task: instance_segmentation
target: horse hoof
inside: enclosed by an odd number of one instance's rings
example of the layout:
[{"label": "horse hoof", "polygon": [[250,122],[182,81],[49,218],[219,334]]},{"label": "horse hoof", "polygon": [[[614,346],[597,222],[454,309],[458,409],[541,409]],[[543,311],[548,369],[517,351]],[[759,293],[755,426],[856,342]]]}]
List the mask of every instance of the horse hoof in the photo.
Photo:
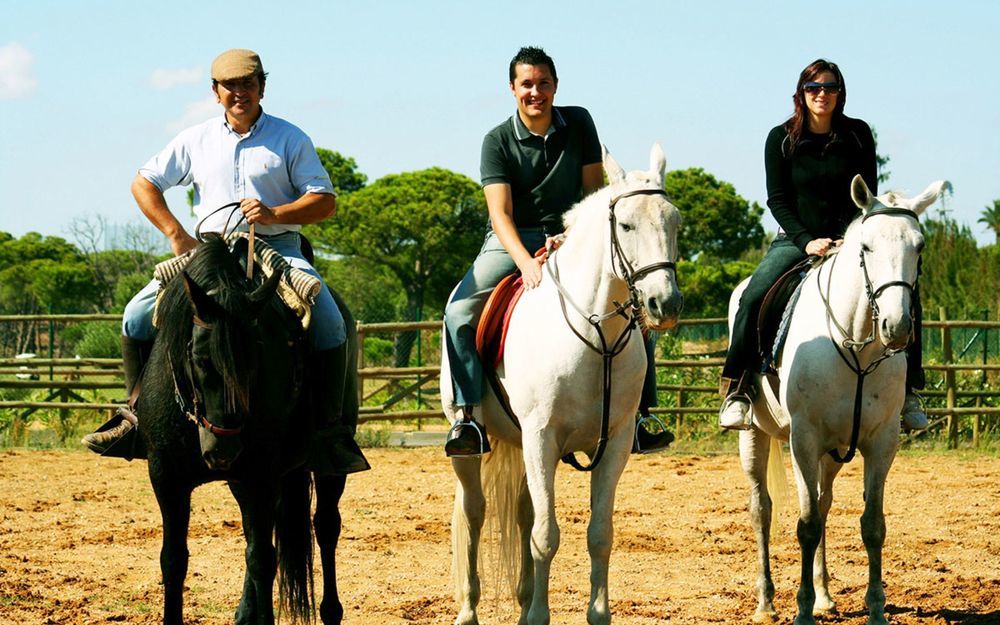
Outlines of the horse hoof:
[{"label": "horse hoof", "polygon": [[831,613],[836,612],[836,603],[829,597],[817,597],[814,604],[813,611],[814,614],[825,613]]},{"label": "horse hoof", "polygon": [[774,623],[778,621],[777,611],[772,608],[768,610],[764,610],[758,609],[752,616],[752,621],[755,623]]}]

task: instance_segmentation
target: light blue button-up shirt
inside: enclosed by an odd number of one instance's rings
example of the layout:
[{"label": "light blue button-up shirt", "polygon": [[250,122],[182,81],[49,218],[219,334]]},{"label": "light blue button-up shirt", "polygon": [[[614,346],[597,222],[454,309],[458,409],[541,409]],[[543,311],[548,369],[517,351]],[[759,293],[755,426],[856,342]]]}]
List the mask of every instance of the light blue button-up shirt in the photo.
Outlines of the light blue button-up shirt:
[{"label": "light blue button-up shirt", "polygon": [[[295,201],[306,193],[334,193],[330,178],[319,160],[312,142],[304,132],[289,122],[263,113],[246,135],[241,135],[232,130],[223,115],[182,131],[160,152],[139,169],[139,173],[162,191],[174,186],[194,185],[194,210],[197,217],[205,220],[199,230],[221,232],[231,211],[224,209],[205,219],[214,210],[224,205],[244,199],[257,199],[270,208]],[[262,235],[272,235],[301,229],[300,225],[287,224],[257,225],[256,232]],[[239,217],[237,210],[229,225],[231,230]],[[239,229],[248,228],[244,222]]]}]

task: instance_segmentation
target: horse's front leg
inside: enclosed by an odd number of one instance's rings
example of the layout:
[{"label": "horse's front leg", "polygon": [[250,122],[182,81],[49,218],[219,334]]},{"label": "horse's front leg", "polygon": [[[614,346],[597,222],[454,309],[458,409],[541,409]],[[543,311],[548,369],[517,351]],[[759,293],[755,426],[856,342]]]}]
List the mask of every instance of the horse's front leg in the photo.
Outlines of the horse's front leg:
[{"label": "horse's front leg", "polygon": [[600,462],[591,474],[591,517],[588,529],[588,549],[591,561],[591,594],[587,617],[589,625],[608,625],[611,620],[608,592],[608,576],[610,555],[613,541],[613,517],[615,498],[617,485],[629,457],[634,431],[634,420],[628,419],[629,427],[621,428],[610,441]]},{"label": "horse's front leg", "polygon": [[887,625],[887,620],[884,613],[886,599],[882,583],[882,552],[886,531],[883,503],[886,478],[897,448],[898,428],[884,428],[893,431],[880,434],[879,439],[870,452],[865,454],[864,468],[865,507],[861,520],[861,532],[869,560],[869,572],[868,587],[865,598],[869,613],[868,625]]},{"label": "horse's front leg", "polygon": [[243,595],[236,616],[236,625],[275,625],[272,601],[273,585],[277,569],[277,555],[272,541],[275,517],[276,485],[253,479],[251,482],[230,482],[229,486],[240,507],[246,547],[245,554],[246,570]]},{"label": "horse's front leg", "polygon": [[753,616],[754,621],[762,621],[775,618],[777,614],[773,604],[774,594],[774,587],[769,559],[769,538],[773,509],[767,482],[767,469],[770,453],[770,437],[755,427],[739,433],[739,446],[741,465],[750,483],[749,509],[752,527],[756,538],[758,559],[756,588],[758,604]]},{"label": "horse's front leg", "polygon": [[157,467],[158,463],[152,459],[149,466],[152,484],[161,512],[163,531],[163,537],[160,555],[160,564],[164,590],[163,617],[163,625],[183,625],[183,589],[188,567],[189,553],[187,547],[187,538],[190,515],[191,489],[174,480],[165,478]]},{"label": "horse's front leg", "polygon": [[820,463],[819,503],[822,526],[820,540],[814,559],[813,582],[816,598],[813,609],[814,613],[821,612],[832,612],[837,608],[829,590],[829,576],[826,557],[826,530],[828,515],[832,505],[833,493],[833,484],[836,477],[843,465],[835,461],[829,455],[824,454]]},{"label": "horse's front leg", "polygon": [[478,552],[481,532],[485,518],[486,504],[481,481],[481,461],[479,457],[452,458],[453,468],[457,478],[452,524],[452,568],[456,594],[459,605],[459,611],[454,625],[479,625],[477,610],[481,594],[480,578],[478,572]]},{"label": "horse's front leg", "polygon": [[800,585],[797,595],[798,612],[793,625],[815,625],[813,610],[816,598],[813,582],[814,557],[822,535],[822,522],[818,501],[819,452],[816,447],[814,432],[807,427],[796,427],[796,420],[808,418],[803,416],[797,417],[793,415],[790,441],[798,489],[800,508],[800,517],[797,524],[797,536],[800,547],[801,567]]},{"label": "horse's front leg", "polygon": [[560,533],[556,519],[554,497],[554,480],[559,457],[559,451],[551,435],[540,431],[523,431],[522,438],[527,483],[534,513],[531,535],[531,554],[534,566],[534,586],[527,618],[527,625],[548,625],[550,618],[550,610],[548,596],[551,563],[560,543]]},{"label": "horse's front leg", "polygon": [[316,509],[313,521],[316,538],[320,551],[323,575],[323,595],[320,607],[320,617],[323,625],[339,625],[343,618],[343,609],[338,592],[336,578],[336,551],[342,526],[342,519],[339,510],[339,502],[346,485],[346,476],[315,477],[315,479],[316,495]]}]

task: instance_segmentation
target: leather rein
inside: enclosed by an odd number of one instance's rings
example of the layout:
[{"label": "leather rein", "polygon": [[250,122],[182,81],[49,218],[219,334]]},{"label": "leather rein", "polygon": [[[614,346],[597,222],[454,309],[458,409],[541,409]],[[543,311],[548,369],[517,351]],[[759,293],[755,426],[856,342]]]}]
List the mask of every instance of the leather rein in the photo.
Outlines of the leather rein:
[{"label": "leather rein", "polygon": [[[856,340],[837,320],[830,304],[829,295],[831,291],[833,270],[839,254],[833,256],[828,273],[826,294],[821,288],[819,275],[817,275],[817,286],[820,297],[824,304],[829,335],[838,355],[857,377],[855,393],[850,445],[846,454],[841,456],[837,448],[827,451],[836,462],[843,464],[850,462],[855,457],[860,430],[863,387],[865,378],[872,373],[886,360],[907,348],[893,349],[883,348],[882,353],[865,367],[861,366],[858,354],[876,340],[879,312],[877,298],[890,287],[901,287],[909,293],[912,304],[916,284],[901,280],[891,281],[874,288],[868,272],[865,257],[866,249],[862,246],[859,252],[859,263],[864,277],[866,297],[871,314],[871,329],[868,336],[861,340]],[[877,210],[869,211],[862,219],[862,223],[872,216],[880,215],[909,217],[919,222],[918,214],[908,209],[895,207],[885,207]],[[839,344],[834,338],[833,327],[845,338]]]},{"label": "leather rein", "polygon": [[[647,274],[660,270],[676,270],[676,263],[672,261],[660,261],[635,269],[623,252],[617,233],[616,205],[622,199],[642,195],[656,195],[668,197],[664,189],[640,189],[625,192],[612,198],[609,203],[610,236],[612,263],[617,276],[624,280],[629,290],[629,299],[623,303],[613,301],[615,309],[603,314],[585,312],[574,300],[559,280],[556,263],[557,249],[545,264],[548,273],[559,293],[563,314],[572,332],[590,349],[601,355],[603,364],[602,386],[603,390],[601,432],[594,454],[588,465],[584,466],[577,461],[574,453],[565,454],[561,460],[580,471],[591,471],[596,468],[603,456],[608,441],[610,417],[612,370],[613,359],[624,350],[633,331],[637,325],[636,317],[644,306],[638,295],[635,283]],[[566,302],[596,330],[600,345],[596,344],[578,332],[569,319],[566,307]],[[601,327],[601,322],[620,315],[627,320],[626,326],[610,345]],[[489,378],[500,403],[519,431],[520,424],[510,405],[509,400],[494,373]]]}]

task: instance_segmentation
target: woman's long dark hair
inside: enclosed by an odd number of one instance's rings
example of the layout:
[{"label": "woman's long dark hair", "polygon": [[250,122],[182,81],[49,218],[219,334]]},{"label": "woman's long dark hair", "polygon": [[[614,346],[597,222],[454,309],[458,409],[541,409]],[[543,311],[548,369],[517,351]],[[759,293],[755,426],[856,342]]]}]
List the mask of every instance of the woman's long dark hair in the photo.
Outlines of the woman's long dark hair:
[{"label": "woman's long dark hair", "polygon": [[803,88],[806,82],[814,81],[817,76],[824,72],[833,73],[840,87],[833,115],[833,126],[837,127],[844,116],[843,112],[847,97],[846,84],[838,66],[834,63],[821,58],[808,65],[800,74],[793,98],[794,108],[794,113],[784,124],[790,144],[791,151],[794,152],[806,127],[807,110]]}]

